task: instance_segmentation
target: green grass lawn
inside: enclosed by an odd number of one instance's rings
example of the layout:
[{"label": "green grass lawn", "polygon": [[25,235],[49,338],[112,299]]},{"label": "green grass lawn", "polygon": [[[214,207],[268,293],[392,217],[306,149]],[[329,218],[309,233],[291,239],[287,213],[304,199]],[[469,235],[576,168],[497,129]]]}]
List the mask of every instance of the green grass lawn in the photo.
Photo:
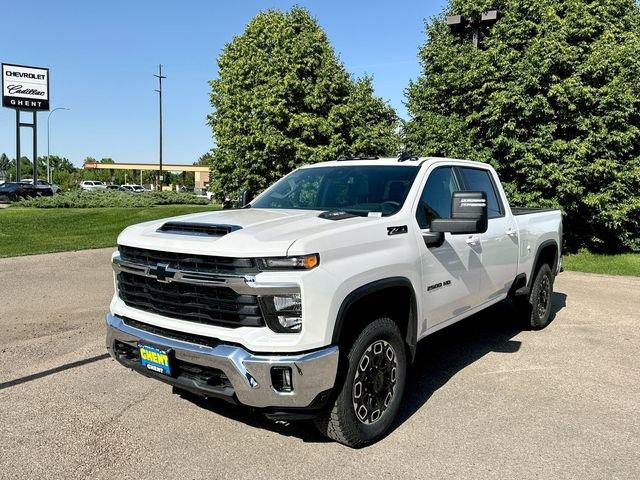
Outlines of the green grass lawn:
[{"label": "green grass lawn", "polygon": [[196,205],[169,205],[140,208],[45,209],[12,207],[0,209],[0,257],[4,257],[52,252],[67,251],[114,246],[118,235],[126,226],[146,221],[184,214],[206,211],[219,208],[218,206]]},{"label": "green grass lawn", "polygon": [[586,251],[581,251],[576,254],[564,256],[564,263],[565,269],[574,271],[614,275],[625,275],[640,276],[640,253],[630,253],[614,255],[593,254]]},{"label": "green grass lawn", "polygon": [[[218,206],[188,205],[171,205],[136,208],[44,209],[14,207],[0,209],[0,257],[107,247],[115,245],[117,236],[127,225],[178,215],[218,209]],[[632,253],[616,255],[602,255],[582,251],[576,254],[565,255],[565,270],[616,275],[629,275],[640,276],[640,253]]]}]

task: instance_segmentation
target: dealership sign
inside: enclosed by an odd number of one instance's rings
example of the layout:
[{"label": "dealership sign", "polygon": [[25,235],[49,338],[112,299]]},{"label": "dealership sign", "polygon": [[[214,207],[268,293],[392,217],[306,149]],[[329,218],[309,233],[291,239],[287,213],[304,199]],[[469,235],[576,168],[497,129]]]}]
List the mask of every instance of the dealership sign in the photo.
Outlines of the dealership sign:
[{"label": "dealership sign", "polygon": [[49,110],[49,68],[44,68],[6,64],[2,63],[2,105],[6,107],[20,110],[45,111]]}]

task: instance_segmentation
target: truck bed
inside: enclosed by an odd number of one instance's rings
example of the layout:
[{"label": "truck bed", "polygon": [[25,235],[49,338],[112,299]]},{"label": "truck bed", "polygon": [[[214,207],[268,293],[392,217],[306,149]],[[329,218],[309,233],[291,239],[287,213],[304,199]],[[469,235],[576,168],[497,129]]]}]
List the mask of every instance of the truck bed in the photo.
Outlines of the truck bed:
[{"label": "truck bed", "polygon": [[538,213],[553,211],[558,211],[558,209],[548,208],[522,208],[512,207],[511,210],[513,215],[518,216],[531,214]]}]

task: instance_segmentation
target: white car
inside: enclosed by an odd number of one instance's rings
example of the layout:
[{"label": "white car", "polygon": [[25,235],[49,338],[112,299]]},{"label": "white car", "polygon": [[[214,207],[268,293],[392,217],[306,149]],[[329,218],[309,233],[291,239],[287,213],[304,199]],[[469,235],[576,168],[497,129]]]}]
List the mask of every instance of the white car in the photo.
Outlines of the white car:
[{"label": "white car", "polygon": [[143,186],[135,184],[124,184],[119,187],[118,190],[133,193],[141,193],[146,191],[146,190]]},{"label": "white car", "polygon": [[107,188],[106,184],[104,182],[87,180],[88,181],[83,181],[80,183],[80,187],[83,191],[100,190],[106,190]]},{"label": "white car", "polygon": [[329,437],[352,447],[374,442],[390,427],[399,409],[407,378],[407,366],[413,361],[418,340],[507,298],[513,298],[521,316],[532,329],[544,328],[550,320],[554,278],[561,270],[562,219],[559,210],[511,209],[495,170],[487,164],[443,158],[350,159],[305,166],[289,174],[242,208],[188,215],[131,226],[119,234],[117,251],[112,256],[116,288],[108,313],[106,347],[121,364],[187,392],[253,407],[274,418],[313,418],[318,428]]}]

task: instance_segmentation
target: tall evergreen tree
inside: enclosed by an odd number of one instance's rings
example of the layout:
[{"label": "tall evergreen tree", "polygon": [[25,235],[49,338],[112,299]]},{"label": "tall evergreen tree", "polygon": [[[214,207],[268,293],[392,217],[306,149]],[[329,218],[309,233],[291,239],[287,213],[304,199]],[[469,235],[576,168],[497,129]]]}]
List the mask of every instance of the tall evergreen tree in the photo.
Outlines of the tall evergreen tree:
[{"label": "tall evergreen tree", "polygon": [[234,38],[224,49],[218,60],[219,77],[211,82],[211,101],[214,111],[209,117],[209,123],[213,130],[215,146],[212,152],[211,190],[219,196],[232,195],[246,187],[258,192],[299,165],[337,158],[341,154],[394,154],[397,147],[397,118],[394,111],[382,100],[374,96],[370,79],[352,80],[336,56],[325,33],[305,9],[296,6],[288,12],[271,10],[258,14],[247,26],[243,34]]},{"label": "tall evergreen tree", "polygon": [[470,29],[457,35],[451,32],[441,17],[432,19],[427,26],[428,39],[419,52],[423,73],[407,90],[408,106],[411,118],[405,129],[407,145],[416,153],[468,158],[491,163],[505,181],[511,201],[516,205],[559,205],[565,213],[565,236],[571,249],[586,247],[597,250],[617,251],[640,248],[640,54],[640,12],[635,0],[451,0],[447,12],[478,19],[481,12],[496,7],[502,16],[493,27],[482,29],[479,50],[472,46]]}]

